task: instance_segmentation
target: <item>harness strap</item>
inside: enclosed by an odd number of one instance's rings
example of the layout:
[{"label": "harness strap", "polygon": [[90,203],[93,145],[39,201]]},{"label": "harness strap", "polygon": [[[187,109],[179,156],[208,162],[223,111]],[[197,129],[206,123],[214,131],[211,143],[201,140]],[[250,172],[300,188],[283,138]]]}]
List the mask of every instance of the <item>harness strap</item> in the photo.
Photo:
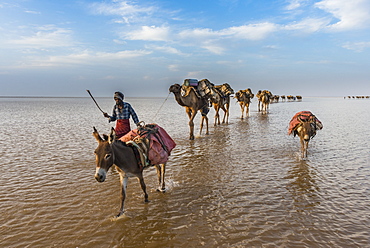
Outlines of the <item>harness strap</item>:
[{"label": "harness strap", "polygon": [[[137,156],[138,161],[141,166],[142,167],[144,168],[150,166],[150,163],[145,152],[143,150],[135,141],[129,141],[125,143],[129,145],[130,145],[135,148],[136,148],[136,150],[139,155],[140,156]],[[135,152],[135,149],[134,150]]]}]

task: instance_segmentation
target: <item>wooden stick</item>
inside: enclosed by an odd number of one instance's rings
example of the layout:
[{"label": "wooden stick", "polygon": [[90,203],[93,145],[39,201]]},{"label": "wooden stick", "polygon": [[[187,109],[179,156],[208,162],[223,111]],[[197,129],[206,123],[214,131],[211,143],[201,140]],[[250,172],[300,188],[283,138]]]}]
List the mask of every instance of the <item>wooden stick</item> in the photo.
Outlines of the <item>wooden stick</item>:
[{"label": "wooden stick", "polygon": [[103,113],[105,112],[101,109],[96,101],[89,90],[87,90],[87,91],[96,105],[101,112]]}]

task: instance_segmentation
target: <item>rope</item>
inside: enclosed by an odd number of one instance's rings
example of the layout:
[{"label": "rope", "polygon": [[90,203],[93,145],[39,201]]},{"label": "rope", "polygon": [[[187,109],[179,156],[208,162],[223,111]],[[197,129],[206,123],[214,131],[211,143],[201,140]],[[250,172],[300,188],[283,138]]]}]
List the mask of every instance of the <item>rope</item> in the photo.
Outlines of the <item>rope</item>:
[{"label": "rope", "polygon": [[171,93],[170,91],[169,93],[164,101],[156,113],[153,118],[153,123],[156,123],[154,121],[156,118],[159,112],[162,108],[165,103],[168,99]]}]

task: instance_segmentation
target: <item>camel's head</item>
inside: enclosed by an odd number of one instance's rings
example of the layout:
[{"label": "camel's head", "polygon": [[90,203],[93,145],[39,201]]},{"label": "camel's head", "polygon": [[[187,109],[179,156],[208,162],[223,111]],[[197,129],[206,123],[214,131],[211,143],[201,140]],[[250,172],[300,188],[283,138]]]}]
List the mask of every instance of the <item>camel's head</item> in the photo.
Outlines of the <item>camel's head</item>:
[{"label": "camel's head", "polygon": [[236,91],[234,98],[236,98],[239,102],[239,100],[242,95],[242,91],[240,89],[237,93]]},{"label": "camel's head", "polygon": [[181,86],[178,84],[173,84],[175,85],[171,85],[169,89],[169,92],[175,93],[179,93],[181,89]]}]

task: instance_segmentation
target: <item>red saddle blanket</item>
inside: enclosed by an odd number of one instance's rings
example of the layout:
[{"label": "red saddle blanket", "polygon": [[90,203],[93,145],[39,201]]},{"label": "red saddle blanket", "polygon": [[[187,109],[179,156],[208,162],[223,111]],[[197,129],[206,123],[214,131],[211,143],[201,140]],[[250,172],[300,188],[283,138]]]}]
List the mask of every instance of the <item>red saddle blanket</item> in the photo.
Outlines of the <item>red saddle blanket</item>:
[{"label": "red saddle blanket", "polygon": [[315,115],[314,115],[309,111],[303,111],[296,113],[291,120],[289,124],[288,135],[292,134],[293,131],[300,122],[298,118],[299,117],[303,120],[309,120],[310,118],[314,118],[314,121],[315,119],[317,129],[322,129],[323,125],[322,124],[317,118]]},{"label": "red saddle blanket", "polygon": [[172,150],[176,145],[174,141],[163,128],[156,124],[147,124],[144,128],[134,129],[125,135],[118,139],[124,142],[129,142],[127,141],[134,140],[137,136],[149,139],[149,144],[148,159],[150,160],[150,164],[154,165],[158,164],[162,164],[167,162],[169,157]]}]

